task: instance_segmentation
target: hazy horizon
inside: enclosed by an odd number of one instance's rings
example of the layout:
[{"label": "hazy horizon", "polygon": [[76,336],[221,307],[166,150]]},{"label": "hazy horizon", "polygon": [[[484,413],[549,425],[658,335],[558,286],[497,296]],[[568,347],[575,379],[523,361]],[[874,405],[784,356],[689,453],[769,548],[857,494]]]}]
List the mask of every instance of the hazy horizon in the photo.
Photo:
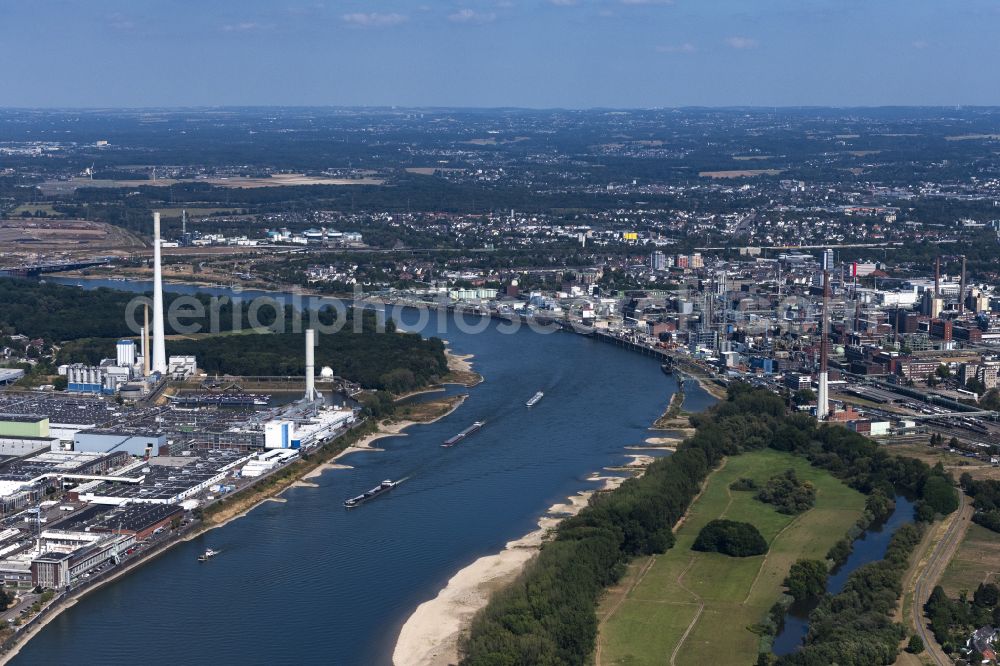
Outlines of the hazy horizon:
[{"label": "hazy horizon", "polygon": [[1000,7],[988,0],[968,0],[956,6],[927,1],[765,0],[750,8],[735,0],[708,3],[683,0],[453,0],[416,5],[398,0],[311,2],[168,3],[161,0],[62,0],[46,3],[10,3],[0,6],[0,32],[9,53],[18,54],[17,66],[6,69],[0,108],[169,108],[256,106],[300,106],[440,108],[614,109],[708,107],[777,107],[1000,106],[1000,74],[988,66],[1000,53],[992,30],[1000,18]]}]

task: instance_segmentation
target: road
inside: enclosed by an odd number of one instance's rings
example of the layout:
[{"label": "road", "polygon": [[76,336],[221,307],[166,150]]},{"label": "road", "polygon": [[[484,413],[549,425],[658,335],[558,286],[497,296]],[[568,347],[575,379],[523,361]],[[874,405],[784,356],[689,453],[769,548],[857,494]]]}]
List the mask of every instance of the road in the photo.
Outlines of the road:
[{"label": "road", "polygon": [[961,493],[961,507],[951,518],[951,523],[943,536],[935,546],[925,566],[914,574],[915,578],[913,601],[911,608],[911,620],[924,644],[926,653],[937,666],[949,666],[954,663],[943,651],[936,641],[932,632],[928,629],[923,612],[923,608],[932,591],[961,543],[969,526],[973,512],[971,500]]}]

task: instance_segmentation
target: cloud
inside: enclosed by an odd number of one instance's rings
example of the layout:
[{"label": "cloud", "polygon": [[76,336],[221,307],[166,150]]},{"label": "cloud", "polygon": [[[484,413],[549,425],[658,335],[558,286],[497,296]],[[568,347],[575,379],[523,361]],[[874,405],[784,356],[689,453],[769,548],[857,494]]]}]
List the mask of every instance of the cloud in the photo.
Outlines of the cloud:
[{"label": "cloud", "polygon": [[757,40],[751,38],[740,36],[734,36],[726,39],[726,43],[732,48],[742,50],[758,48],[759,44]]},{"label": "cloud", "polygon": [[577,0],[549,0],[550,4],[557,6],[572,6],[577,4]]},{"label": "cloud", "polygon": [[911,43],[911,46],[915,49],[921,50],[927,48],[929,45],[927,41],[921,40],[916,40]]},{"label": "cloud", "polygon": [[368,13],[359,12],[355,13],[349,13],[342,16],[343,21],[351,25],[365,27],[381,27],[399,25],[407,20],[407,16],[397,13],[384,13],[374,12]]},{"label": "cloud", "polygon": [[690,42],[674,45],[659,45],[655,47],[655,50],[660,53],[693,53],[697,51],[696,47]]},{"label": "cloud", "polygon": [[464,8],[448,16],[448,19],[453,22],[471,24],[482,24],[491,22],[496,19],[496,14],[492,12],[478,12],[468,8]]},{"label": "cloud", "polygon": [[620,4],[627,5],[669,5],[673,4],[673,0],[619,0]]},{"label": "cloud", "polygon": [[136,27],[135,22],[121,13],[110,14],[107,18],[108,23],[113,29],[123,31],[133,31]]},{"label": "cloud", "polygon": [[246,22],[241,22],[233,24],[227,24],[222,26],[222,30],[226,32],[246,32],[258,29],[260,27],[257,23],[248,21]]}]

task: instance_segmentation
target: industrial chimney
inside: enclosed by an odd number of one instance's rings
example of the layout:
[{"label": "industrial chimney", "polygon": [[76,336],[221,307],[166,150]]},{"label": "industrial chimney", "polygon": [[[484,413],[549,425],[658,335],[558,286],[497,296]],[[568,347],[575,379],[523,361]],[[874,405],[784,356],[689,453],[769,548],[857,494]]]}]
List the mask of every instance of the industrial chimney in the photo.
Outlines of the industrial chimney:
[{"label": "industrial chimney", "polygon": [[940,298],[940,257],[937,256],[935,266],[934,289],[934,298]]},{"label": "industrial chimney", "polygon": [[823,296],[821,322],[820,370],[818,380],[818,398],[816,415],[818,420],[825,420],[829,414],[828,375],[828,314],[830,290],[829,279],[829,271],[823,271]]},{"label": "industrial chimney", "polygon": [[306,388],[304,397],[306,401],[312,401],[317,400],[319,396],[315,388],[314,352],[315,344],[315,331],[312,329],[306,329],[306,333],[305,342],[306,346],[305,353],[305,374]]},{"label": "industrial chimney", "polygon": [[965,308],[966,280],[966,255],[962,255],[962,263],[960,283],[958,308],[960,314],[964,314]]},{"label": "industrial chimney", "polygon": [[159,212],[153,212],[154,226],[154,253],[153,318],[152,365],[152,371],[165,375],[167,371],[165,344],[164,309],[162,283],[160,216]]}]

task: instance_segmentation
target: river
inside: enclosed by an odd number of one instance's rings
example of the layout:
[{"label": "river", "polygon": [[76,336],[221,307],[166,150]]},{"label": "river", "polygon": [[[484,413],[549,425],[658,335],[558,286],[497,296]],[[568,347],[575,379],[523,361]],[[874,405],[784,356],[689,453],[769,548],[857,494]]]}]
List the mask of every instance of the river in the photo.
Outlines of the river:
[{"label": "river", "polygon": [[[315,480],[319,488],[292,488],[282,495],[286,502],[265,502],[243,518],[176,547],[127,576],[84,597],[40,632],[14,659],[14,664],[136,664],[173,666],[188,663],[296,664],[312,662],[365,666],[389,664],[398,629],[418,604],[434,597],[456,571],[484,555],[501,551],[505,543],[532,531],[548,507],[596,484],[586,479],[591,473],[627,462],[625,446],[640,444],[653,434],[647,429],[668,403],[677,383],[650,358],[570,333],[540,334],[527,329],[504,335],[492,321],[479,334],[460,331],[449,314],[447,331],[439,333],[456,353],[474,355],[475,369],[486,377],[459,409],[436,423],[411,427],[404,436],[378,440],[383,451],[355,453],[341,460],[354,469],[328,471]],[[348,513],[341,501],[386,479],[406,479],[391,493]],[[483,430],[452,448],[440,448],[441,441],[479,419],[487,422]],[[715,401],[692,382],[686,386],[686,408],[699,411]],[[86,285],[139,290],[149,285],[95,280]],[[196,556],[208,546],[222,552],[208,564],[196,563]],[[529,410],[523,404],[537,389],[545,392],[544,400]],[[412,330],[417,318],[409,310],[401,325]],[[190,293],[193,287],[168,285],[167,290]],[[49,282],[84,282],[49,278]]]},{"label": "river", "polygon": [[[857,569],[863,565],[883,559],[887,550],[891,538],[900,527],[913,521],[914,511],[914,503],[903,496],[896,496],[894,512],[882,522],[874,523],[853,542],[853,548],[847,560],[831,572],[826,584],[826,593],[837,594],[842,591],[850,575]],[[773,652],[778,655],[785,655],[795,651],[801,647],[809,628],[809,614],[817,605],[817,600],[809,600],[791,605],[785,617],[781,632],[776,636],[773,646]]]}]

